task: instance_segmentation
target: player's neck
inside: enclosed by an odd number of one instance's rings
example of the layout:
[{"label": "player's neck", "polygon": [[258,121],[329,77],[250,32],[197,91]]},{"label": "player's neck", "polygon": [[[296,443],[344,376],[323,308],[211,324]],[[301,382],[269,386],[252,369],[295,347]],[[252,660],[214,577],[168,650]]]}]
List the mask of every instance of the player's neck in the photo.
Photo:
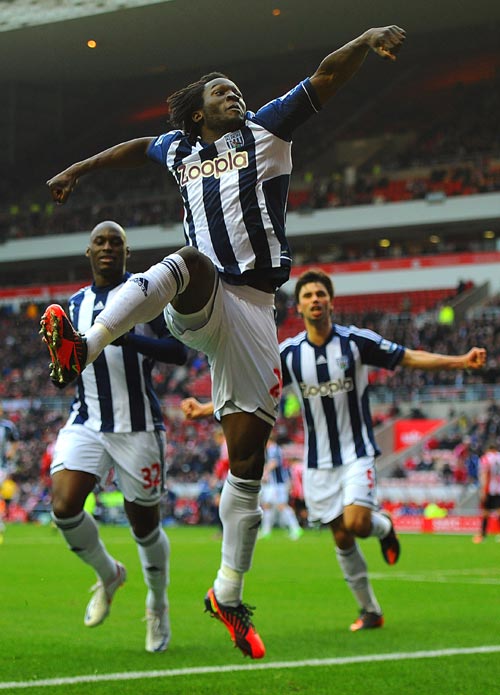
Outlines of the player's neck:
[{"label": "player's neck", "polygon": [[109,276],[100,274],[102,273],[95,273],[93,279],[93,283],[96,288],[102,288],[119,285],[123,280],[124,273],[115,273]]},{"label": "player's neck", "polygon": [[312,324],[308,322],[306,326],[307,335],[309,342],[317,346],[323,346],[328,339],[331,332],[331,323],[322,322],[321,324]]},{"label": "player's neck", "polygon": [[217,130],[218,129],[213,129],[202,126],[200,136],[203,143],[207,144],[211,144],[222,137],[227,133],[227,129],[225,130],[221,129]]}]

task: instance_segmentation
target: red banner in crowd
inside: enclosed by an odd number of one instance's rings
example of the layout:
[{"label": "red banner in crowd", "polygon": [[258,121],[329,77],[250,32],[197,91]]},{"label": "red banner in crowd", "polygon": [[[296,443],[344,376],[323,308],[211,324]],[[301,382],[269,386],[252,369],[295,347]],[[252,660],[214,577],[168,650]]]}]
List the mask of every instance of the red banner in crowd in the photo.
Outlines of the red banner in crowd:
[{"label": "red banner in crowd", "polygon": [[397,421],[394,426],[394,450],[397,451],[411,446],[419,441],[425,436],[447,422],[442,419],[403,419]]},{"label": "red banner in crowd", "polygon": [[[481,527],[481,520],[480,516],[455,516],[451,515],[444,518],[426,518],[422,515],[408,515],[400,516],[394,515],[393,520],[394,526],[397,532],[432,533],[457,533],[474,535],[480,533]],[[488,533],[500,533],[500,526],[495,518],[490,518],[488,525]]]}]

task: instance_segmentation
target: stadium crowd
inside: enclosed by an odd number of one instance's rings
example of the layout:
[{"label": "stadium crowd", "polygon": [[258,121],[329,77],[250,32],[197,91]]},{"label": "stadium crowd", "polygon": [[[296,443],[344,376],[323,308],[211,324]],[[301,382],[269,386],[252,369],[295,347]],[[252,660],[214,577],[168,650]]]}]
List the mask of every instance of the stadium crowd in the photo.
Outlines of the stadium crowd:
[{"label": "stadium crowd", "polygon": [[[4,308],[0,316],[0,327],[6,338],[0,346],[0,400],[19,431],[20,442],[10,475],[17,485],[16,496],[20,518],[27,518],[49,509],[50,482],[47,474],[51,447],[59,430],[66,418],[72,394],[56,391],[47,378],[47,357],[40,348],[38,332],[42,306],[27,304],[16,314]],[[172,521],[192,523],[201,519],[216,518],[210,501],[216,492],[211,474],[219,452],[217,441],[218,425],[212,420],[186,421],[180,409],[181,399],[190,395],[207,400],[210,395],[209,371],[205,356],[191,350],[187,364],[182,366],[157,364],[154,371],[154,381],[163,405],[167,427],[167,458],[169,469],[169,489],[164,501],[165,515]],[[418,348],[438,352],[465,351],[470,344],[484,345],[488,353],[488,367],[480,373],[425,372],[399,369],[392,373],[379,369],[371,371],[371,387],[374,393],[390,393],[393,402],[392,415],[398,415],[398,402],[409,401],[416,403],[429,387],[443,387],[448,394],[463,386],[492,384],[497,381],[500,365],[500,296],[488,300],[481,312],[455,325],[441,325],[434,320],[421,325],[411,315],[404,320],[381,312],[372,312],[359,315],[338,313],[335,318],[338,323],[360,325],[381,333],[402,344],[413,344]],[[451,441],[446,441],[433,448],[455,451],[466,440],[475,452],[480,451],[490,435],[500,437],[500,411],[493,402],[484,416],[473,420],[463,419]],[[291,445],[296,453],[303,440],[301,419],[291,400],[283,402],[282,413],[277,425],[280,441]],[[464,476],[461,458],[454,456],[442,465],[435,458],[427,469],[437,471],[441,481],[469,484],[471,472]],[[176,500],[175,483],[192,484],[203,491],[203,515],[198,504],[190,500]],[[414,469],[423,470],[426,462],[410,460],[404,468],[393,472],[395,476],[409,476]],[[282,304],[281,321],[285,321],[289,311]],[[375,417],[375,426],[386,420],[386,416]],[[406,415],[422,417],[422,412],[417,410]],[[16,504],[11,512],[15,517]]]},{"label": "stadium crowd", "polygon": [[[410,170],[401,178],[393,178],[376,163],[370,172],[362,169],[349,175],[341,171],[335,171],[327,174],[304,172],[300,181],[295,178],[289,197],[289,212],[320,209],[424,199],[430,195],[456,196],[500,191],[500,164],[486,160],[460,167],[457,163],[434,168]],[[148,184],[144,189],[127,188],[127,178],[118,175],[111,180],[104,180],[104,185],[86,184],[85,195],[70,209],[58,209],[50,202],[38,200],[19,204],[11,201],[0,213],[0,242],[34,236],[65,234],[89,229],[95,219],[118,218],[129,228],[153,225],[167,226],[181,221],[181,211],[176,190],[169,182],[153,177],[145,177]]]}]

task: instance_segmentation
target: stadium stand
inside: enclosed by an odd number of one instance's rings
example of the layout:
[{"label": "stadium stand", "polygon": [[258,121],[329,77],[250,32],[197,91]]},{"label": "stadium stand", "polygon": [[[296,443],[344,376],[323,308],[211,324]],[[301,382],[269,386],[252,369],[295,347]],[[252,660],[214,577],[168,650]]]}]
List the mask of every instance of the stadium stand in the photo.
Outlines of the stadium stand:
[{"label": "stadium stand", "polygon": [[[343,295],[335,298],[335,315],[339,323],[352,322],[357,316],[364,326],[369,319],[367,314],[394,315],[420,314],[434,310],[439,303],[453,298],[456,294],[456,288],[438,288],[434,289],[407,291],[403,294],[399,292],[387,292],[356,295]],[[290,306],[286,317],[279,327],[279,337],[281,341],[303,330],[303,321],[295,312],[295,308]]]},{"label": "stadium stand", "polygon": [[[447,52],[438,49],[440,37],[432,37],[433,50],[421,51],[399,77],[380,89],[376,66],[370,66],[340,98],[332,118],[319,117],[306,132],[296,133],[293,170],[289,210],[345,206],[421,199],[437,193],[452,196],[499,191],[500,187],[500,140],[495,115],[499,111],[498,58],[493,37],[473,46],[467,35],[468,55],[463,55],[463,37],[459,33],[446,35]],[[96,98],[109,115],[100,123],[98,135],[87,127],[88,119],[79,90],[67,88],[61,97],[66,118],[67,143],[60,143],[57,152],[38,134],[36,158],[29,148],[30,132],[23,132],[22,113],[17,127],[23,136],[15,139],[17,156],[12,159],[9,176],[0,183],[0,240],[45,234],[59,234],[88,229],[97,217],[119,216],[125,226],[169,223],[180,219],[180,207],[173,181],[148,170],[138,178],[125,172],[84,182],[70,211],[53,208],[42,183],[52,171],[46,171],[47,161],[54,171],[82,155],[121,140],[152,132],[165,131],[167,112],[150,107],[186,78],[183,74],[173,77],[136,81],[132,92],[119,85],[95,85]],[[251,109],[268,100],[271,96],[287,90],[304,71],[304,66],[314,66],[318,57],[311,51],[275,59],[271,69],[265,61],[266,85],[261,85],[259,64],[227,66],[228,73],[237,70]],[[53,94],[47,93],[45,111],[50,113]],[[391,121],[387,120],[386,103],[391,102]],[[33,96],[43,101],[43,92]],[[438,93],[440,109],[435,108]],[[316,142],[321,142],[320,155]]]},{"label": "stadium stand", "polygon": [[[39,349],[38,319],[44,305],[27,304],[18,313],[10,312],[4,307],[0,319],[0,328],[7,339],[0,347],[0,363],[2,367],[0,397],[21,431],[21,443],[13,477],[20,489],[18,506],[26,512],[25,516],[43,514],[47,503],[48,480],[40,477],[40,468],[47,451],[65,417],[71,396],[55,392],[47,377],[46,355]],[[422,403],[442,399],[444,409],[452,398],[457,406],[466,403],[477,390],[481,391],[479,400],[495,402],[500,364],[500,296],[490,298],[481,310],[478,306],[472,310],[472,317],[458,326],[440,326],[434,320],[418,326],[416,314],[402,322],[399,315],[390,317],[382,312],[378,315],[364,313],[352,314],[353,323],[371,327],[404,344],[409,343],[434,351],[463,351],[471,344],[482,344],[488,349],[488,368],[483,375],[465,375],[459,379],[449,373],[424,373],[399,370],[392,374],[376,369],[372,374],[372,387],[375,403],[407,408],[412,399]],[[190,394],[205,400],[210,397],[210,379],[204,355],[192,353],[187,367],[158,366],[155,371],[155,383],[163,400],[168,428],[168,449],[169,471],[172,482],[181,500],[186,491],[198,492],[200,478],[209,471],[214,455],[214,434],[217,427],[211,421],[195,423],[186,422],[180,413],[180,399]],[[500,436],[498,410],[489,408],[493,414],[489,419],[479,418],[470,422],[466,433],[462,432],[453,445],[458,446],[460,437],[469,436],[482,443],[485,433],[494,430]],[[296,418],[281,418],[278,424],[283,439],[299,445],[303,436],[301,421]],[[377,425],[387,424],[388,416],[377,416]],[[435,497],[431,496],[418,506],[420,510]],[[405,471],[406,480],[411,478],[409,471]],[[424,479],[412,479],[415,485]],[[452,461],[450,467],[453,473],[455,465]],[[192,486],[183,490],[184,483]],[[429,477],[425,485],[433,482]]]}]

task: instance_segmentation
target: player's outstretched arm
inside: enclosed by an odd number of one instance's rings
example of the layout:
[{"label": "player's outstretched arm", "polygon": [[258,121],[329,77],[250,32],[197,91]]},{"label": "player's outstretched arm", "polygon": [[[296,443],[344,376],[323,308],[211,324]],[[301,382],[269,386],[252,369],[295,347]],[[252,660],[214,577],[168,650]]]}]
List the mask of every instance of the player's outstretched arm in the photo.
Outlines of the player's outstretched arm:
[{"label": "player's outstretched arm", "polygon": [[431,370],[448,370],[479,369],[485,366],[487,354],[485,348],[473,347],[469,352],[462,355],[445,355],[418,350],[406,349],[401,364],[403,366],[416,369]]},{"label": "player's outstretched arm", "polygon": [[186,346],[175,338],[173,336],[153,337],[137,334],[131,331],[121,336],[111,343],[113,346],[127,346],[131,347],[139,353],[151,358],[158,362],[179,365],[185,364],[188,354]]},{"label": "player's outstretched arm", "polygon": [[396,25],[369,29],[361,35],[325,57],[312,77],[311,80],[320,101],[323,105],[344,84],[357,72],[363,63],[369,51],[373,50],[380,57],[394,61],[406,37],[405,31]]},{"label": "player's outstretched arm", "polygon": [[194,398],[190,397],[185,399],[181,403],[181,408],[186,418],[192,420],[210,416],[214,413],[213,402],[202,403]]},{"label": "player's outstretched arm", "polygon": [[128,168],[142,165],[149,161],[146,152],[149,145],[153,138],[149,137],[135,139],[118,144],[84,160],[75,163],[50,179],[46,182],[51,192],[52,197],[57,204],[64,204],[73,190],[80,177],[94,170],[109,168]]}]

